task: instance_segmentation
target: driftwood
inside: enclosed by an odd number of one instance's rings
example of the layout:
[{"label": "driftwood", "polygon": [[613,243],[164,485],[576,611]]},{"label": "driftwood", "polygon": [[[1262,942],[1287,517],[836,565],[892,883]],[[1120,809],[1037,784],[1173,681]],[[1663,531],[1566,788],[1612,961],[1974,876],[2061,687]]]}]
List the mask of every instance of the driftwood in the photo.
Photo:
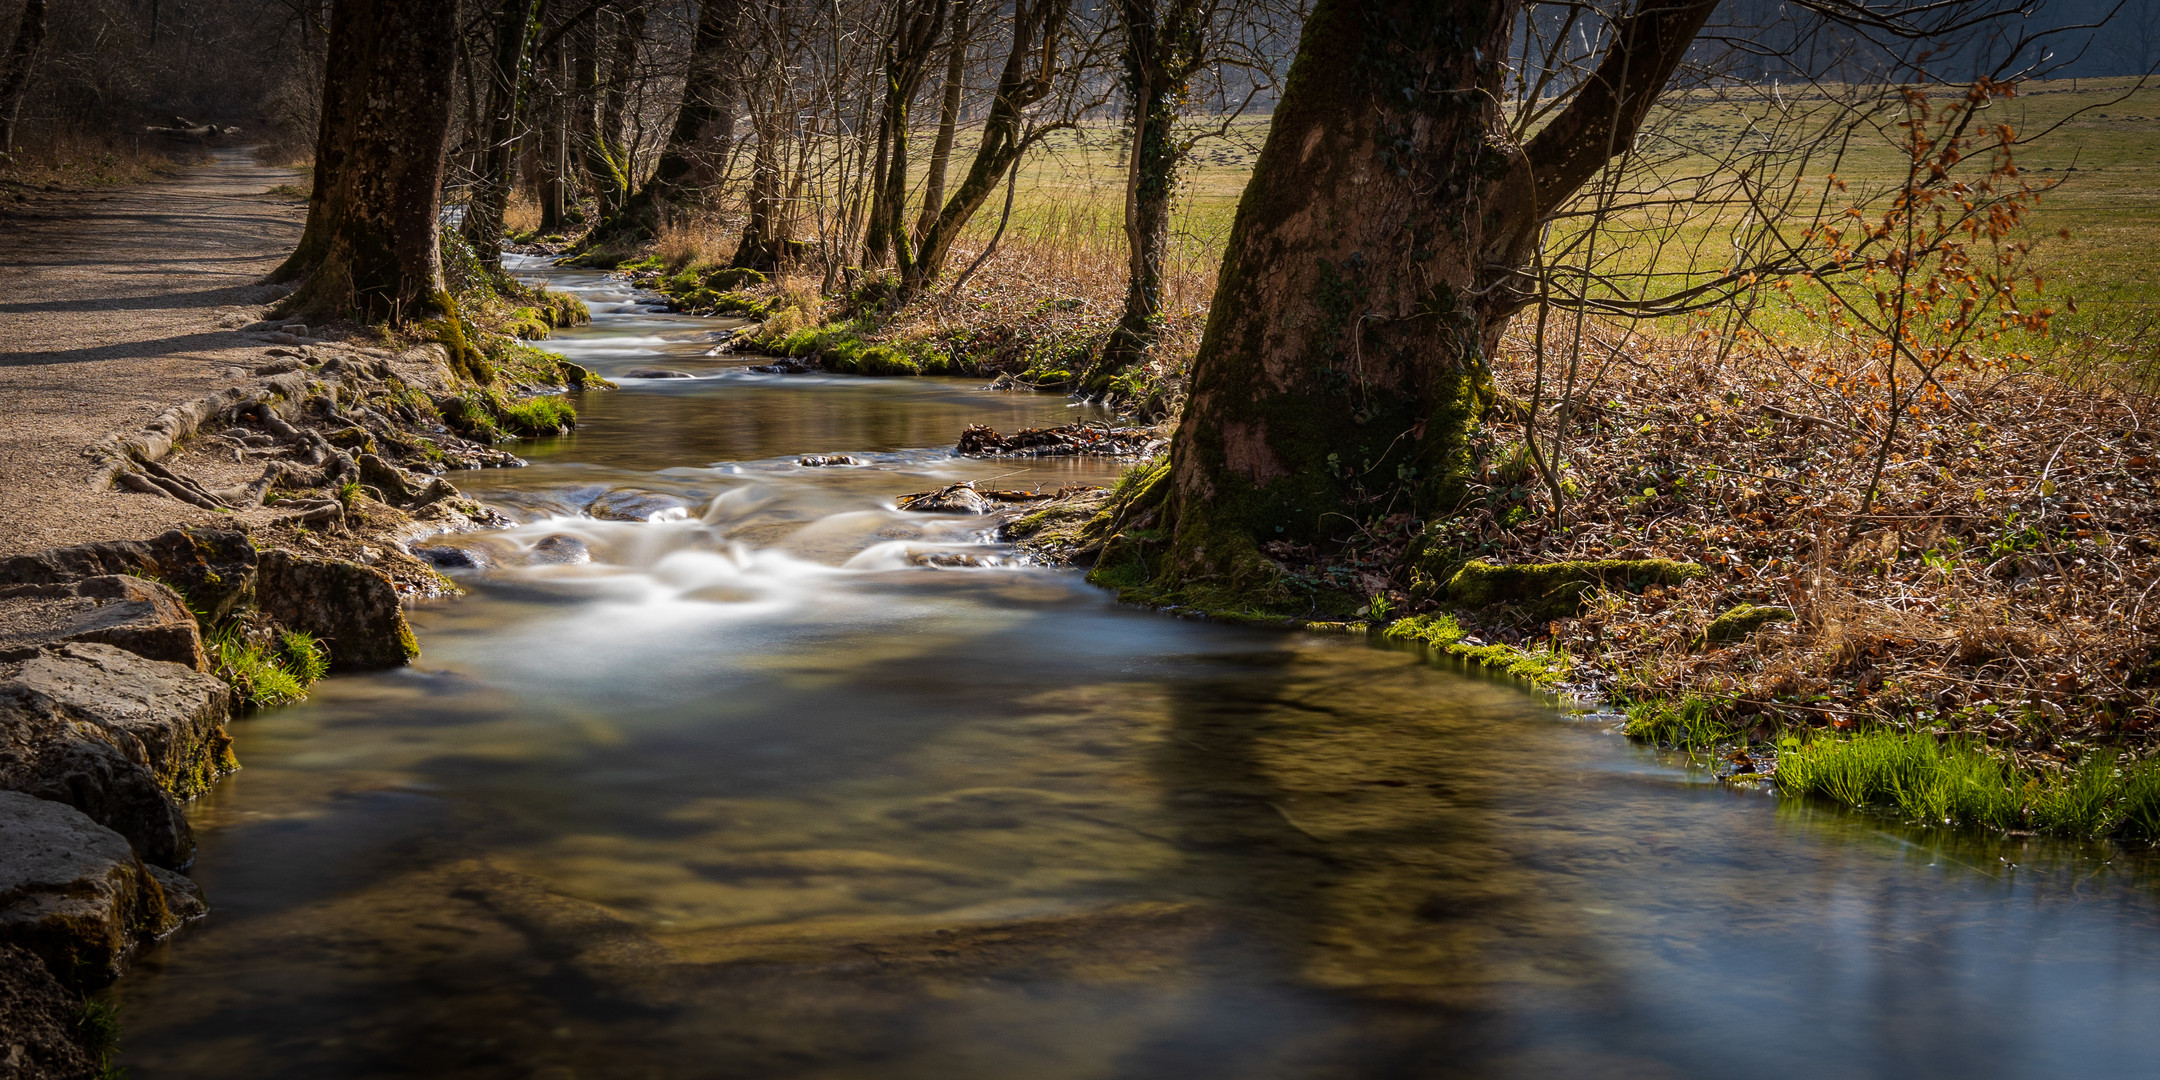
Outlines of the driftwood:
[{"label": "driftwood", "polygon": [[1152,429],[1141,427],[1114,427],[1105,423],[1081,423],[1040,429],[1024,429],[1009,436],[983,425],[971,425],[963,431],[957,445],[960,455],[977,457],[1019,456],[1027,457],[1084,455],[1115,456],[1135,456],[1152,453],[1161,448],[1163,442]]}]

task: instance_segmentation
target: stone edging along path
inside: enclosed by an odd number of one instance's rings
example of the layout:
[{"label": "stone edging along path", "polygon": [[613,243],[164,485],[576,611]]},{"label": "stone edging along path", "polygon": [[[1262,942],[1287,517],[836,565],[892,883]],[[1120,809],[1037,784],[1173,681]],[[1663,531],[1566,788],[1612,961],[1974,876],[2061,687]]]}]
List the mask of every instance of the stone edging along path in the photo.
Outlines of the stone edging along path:
[{"label": "stone edging along path", "polygon": [[399,598],[454,589],[405,547],[419,537],[498,521],[439,475],[449,468],[520,463],[446,429],[435,406],[458,392],[439,346],[394,350],[261,321],[277,292],[258,283],[296,236],[297,212],[260,194],[291,176],[230,152],[169,184],[93,200],[77,220],[0,226],[0,370],[0,682],[0,1062],[24,1077],[93,1075],[78,1003],[120,972],[133,948],[207,912],[206,900],[185,875],[195,845],[182,805],[236,765],[225,725],[246,708],[242,693],[217,674],[220,651],[296,631],[318,642],[333,670],[403,665],[417,652]]}]

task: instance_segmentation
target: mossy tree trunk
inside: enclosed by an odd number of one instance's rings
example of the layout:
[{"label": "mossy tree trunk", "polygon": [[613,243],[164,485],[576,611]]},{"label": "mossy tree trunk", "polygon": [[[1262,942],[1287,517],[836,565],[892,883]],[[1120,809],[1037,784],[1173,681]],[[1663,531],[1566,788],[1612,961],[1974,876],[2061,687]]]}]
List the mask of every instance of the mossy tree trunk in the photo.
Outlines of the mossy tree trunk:
[{"label": "mossy tree trunk", "polygon": [[[598,220],[605,221],[618,216],[633,192],[631,150],[623,131],[630,87],[637,74],[639,49],[647,13],[643,0],[619,0],[611,5],[612,34],[606,78],[601,80],[595,55],[591,69],[598,112],[584,146],[584,161],[598,207]],[[600,35],[596,29],[593,45],[597,55]]]},{"label": "mossy tree trunk", "polygon": [[723,160],[735,137],[735,106],[740,84],[739,73],[740,30],[745,12],[745,0],[704,0],[699,13],[681,99],[670,134],[650,177],[600,228],[595,240],[622,242],[646,241],[657,235],[669,207],[718,181],[716,162]]},{"label": "mossy tree trunk", "polygon": [[272,275],[277,280],[303,282],[286,307],[315,319],[357,318],[366,321],[442,320],[461,363],[469,353],[457,332],[456,305],[444,286],[441,267],[439,209],[452,97],[456,31],[455,6],[424,0],[337,0],[332,11],[312,202],[296,252]]},{"label": "mossy tree trunk", "polygon": [[1160,488],[1159,545],[1140,554],[1156,591],[1251,596],[1276,580],[1263,543],[1327,541],[1389,513],[1443,514],[1460,498],[1466,441],[1484,385],[1484,366],[1510,316],[1532,296],[1524,275],[1539,224],[1631,138],[1717,0],[1643,0],[1617,23],[1608,54],[1551,124],[1524,146],[1513,145],[1496,103],[1520,0],[1320,0],[1309,18],[1269,134],[1237,212],[1206,329],[1192,368],[1190,402],[1172,445],[1170,481]]},{"label": "mossy tree trunk", "polygon": [[1123,314],[1105,346],[1103,360],[1088,379],[1089,390],[1107,389],[1108,380],[1139,360],[1159,336],[1164,260],[1176,175],[1187,149],[1175,139],[1173,127],[1194,75],[1206,58],[1202,42],[1214,9],[1209,0],[1117,0],[1115,7],[1121,39],[1120,54],[1127,99],[1132,104],[1133,137],[1128,159],[1125,224],[1129,255],[1128,284]]},{"label": "mossy tree trunk", "polygon": [[903,300],[920,293],[941,277],[959,235],[1031,144],[1055,127],[1043,126],[1028,132],[1024,112],[1049,93],[1056,74],[1056,39],[1070,10],[1072,0],[1015,0],[1011,21],[1013,38],[984,124],[980,142],[967,174],[924,233],[912,260],[901,267]]},{"label": "mossy tree trunk", "polygon": [[526,61],[533,28],[543,0],[504,0],[496,18],[494,49],[489,67],[489,111],[477,168],[461,230],[482,264],[492,272],[500,274],[504,221],[513,182],[512,169],[519,141],[521,108],[527,87]]},{"label": "mossy tree trunk", "polygon": [[909,235],[903,220],[907,201],[908,147],[913,101],[919,94],[948,12],[948,0],[899,0],[895,7],[894,22],[883,47],[884,94],[880,112],[870,211],[863,261],[866,266],[881,266],[889,255],[896,255],[903,268],[911,262]]},{"label": "mossy tree trunk", "polygon": [[944,200],[947,174],[965,88],[964,81],[970,38],[971,0],[955,0],[951,17],[952,27],[947,45],[945,70],[941,86],[939,123],[926,169],[921,211],[913,235],[917,248],[936,220]]}]

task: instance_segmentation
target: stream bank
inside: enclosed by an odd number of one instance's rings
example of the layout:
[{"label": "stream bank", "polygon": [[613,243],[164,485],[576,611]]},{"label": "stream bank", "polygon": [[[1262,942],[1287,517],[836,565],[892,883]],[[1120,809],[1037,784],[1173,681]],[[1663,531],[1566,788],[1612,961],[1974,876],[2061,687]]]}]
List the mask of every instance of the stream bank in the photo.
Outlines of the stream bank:
[{"label": "stream bank", "polygon": [[129,1025],[125,1063],[138,1077],[431,1075],[1367,1077],[1727,1074],[1737,1053],[1770,1076],[2132,1075],[2143,1065],[2142,1018],[2160,997],[2150,874],[2098,847],[1917,829],[1734,790],[1500,683],[1439,670],[1418,654],[1343,638],[1159,617],[1120,605],[1072,572],[1031,567],[977,515],[906,513],[893,496],[973,479],[1024,489],[1110,482],[1115,464],[1084,459],[976,462],[945,449],[968,422],[1011,431],[1100,415],[1048,396],[984,393],[974,381],[764,375],[713,348],[729,326],[669,313],[601,274],[521,266],[587,298],[596,320],[547,344],[622,386],[582,401],[576,431],[518,447],[530,465],[460,478],[509,528],[440,537],[470,564],[446,569],[467,595],[408,609],[426,653],[414,666],[329,680],[306,702],[233,727],[246,767],[192,805],[201,881],[217,913],[144,954],[113,992]]}]

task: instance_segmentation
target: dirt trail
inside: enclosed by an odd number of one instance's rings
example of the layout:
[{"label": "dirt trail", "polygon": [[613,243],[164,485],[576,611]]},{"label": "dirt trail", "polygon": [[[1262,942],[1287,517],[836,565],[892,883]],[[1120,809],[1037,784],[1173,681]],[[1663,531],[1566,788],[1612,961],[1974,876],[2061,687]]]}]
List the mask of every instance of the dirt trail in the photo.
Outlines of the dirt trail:
[{"label": "dirt trail", "polygon": [[80,212],[58,218],[0,221],[0,556],[84,541],[146,536],[181,522],[210,520],[217,516],[176,501],[92,487],[88,448],[113,432],[138,430],[164,409],[234,382],[234,370],[261,364],[264,342],[236,331],[261,317],[273,293],[259,282],[292,248],[305,212],[298,205],[263,197],[270,187],[298,179],[294,170],[257,166],[244,148],[217,151],[214,161],[154,185],[85,197]]}]

